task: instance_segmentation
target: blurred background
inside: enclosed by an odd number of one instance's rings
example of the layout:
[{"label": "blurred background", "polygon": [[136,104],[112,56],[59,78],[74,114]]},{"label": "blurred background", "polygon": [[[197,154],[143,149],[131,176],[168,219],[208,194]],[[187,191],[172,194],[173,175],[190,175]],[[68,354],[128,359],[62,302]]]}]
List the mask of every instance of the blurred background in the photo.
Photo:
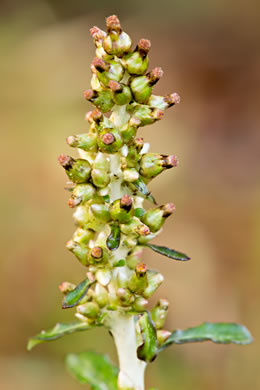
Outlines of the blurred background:
[{"label": "blurred background", "polygon": [[105,17],[115,13],[135,43],[142,37],[152,40],[150,67],[161,65],[166,73],[154,91],[158,94],[177,92],[182,96],[181,104],[168,111],[163,121],[141,129],[139,134],[151,143],[151,151],[178,154],[180,166],[165,173],[153,181],[150,187],[161,204],[172,201],[177,205],[177,213],[165,224],[164,233],[155,241],[192,255],[192,262],[179,264],[147,251],[144,259],[151,268],[159,268],[165,276],[165,282],[154,298],[166,297],[171,303],[167,324],[168,329],[189,327],[205,321],[235,321],[245,324],[252,332],[256,342],[246,347],[216,345],[209,343],[173,347],[160,355],[147,369],[147,385],[163,390],[236,390],[260,388],[260,313],[259,308],[260,286],[260,190],[259,71],[260,61],[259,42],[260,36],[259,1],[189,0],[132,1],[42,0],[2,0],[0,16],[1,59],[0,64],[1,85],[0,94],[2,178],[1,202],[1,248],[0,281],[1,289],[0,390],[31,390],[35,389],[76,390],[82,388],[65,371],[63,361],[66,353],[92,349],[108,353],[116,363],[114,344],[105,330],[77,334],[40,346],[30,353],[26,351],[27,338],[44,328],[48,329],[58,321],[73,319],[73,311],[61,311],[61,295],[57,286],[63,281],[80,282],[85,271],[64,246],[74,231],[71,211],[66,204],[68,193],[63,189],[67,178],[57,162],[58,154],[71,152],[65,141],[67,136],[88,130],[84,116],[91,106],[82,99],[82,91],[88,88],[91,74],[89,64],[94,55],[94,46],[88,30],[94,25],[105,28]]}]

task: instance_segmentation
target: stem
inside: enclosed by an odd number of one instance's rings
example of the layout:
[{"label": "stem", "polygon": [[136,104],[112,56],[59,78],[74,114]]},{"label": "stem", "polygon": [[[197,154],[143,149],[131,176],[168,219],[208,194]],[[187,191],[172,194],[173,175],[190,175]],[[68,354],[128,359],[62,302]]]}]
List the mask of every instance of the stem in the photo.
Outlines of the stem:
[{"label": "stem", "polygon": [[146,366],[146,363],[137,358],[137,352],[138,344],[136,336],[135,321],[133,315],[127,315],[117,312],[113,312],[109,317],[107,324],[114,338],[117,350],[120,368],[120,370],[118,382],[119,390],[144,390],[144,374]]}]

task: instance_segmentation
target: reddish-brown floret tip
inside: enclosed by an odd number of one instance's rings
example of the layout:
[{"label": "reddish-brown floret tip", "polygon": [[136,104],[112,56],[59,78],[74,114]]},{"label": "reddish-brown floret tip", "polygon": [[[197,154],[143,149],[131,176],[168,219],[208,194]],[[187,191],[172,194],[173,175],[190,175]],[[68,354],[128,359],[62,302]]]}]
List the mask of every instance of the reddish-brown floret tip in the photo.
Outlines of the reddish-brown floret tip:
[{"label": "reddish-brown floret tip", "polygon": [[108,70],[109,66],[108,65],[103,59],[96,57],[95,57],[92,62],[91,65],[100,72],[102,72]]},{"label": "reddish-brown floret tip", "polygon": [[80,198],[76,199],[74,198],[70,198],[67,203],[67,204],[70,208],[74,208],[81,203],[81,199]]},{"label": "reddish-brown floret tip", "polygon": [[109,32],[114,31],[119,32],[121,31],[121,27],[120,22],[117,16],[115,15],[114,15],[107,17],[106,20],[107,31]]},{"label": "reddish-brown floret tip", "polygon": [[110,145],[114,143],[115,142],[115,138],[113,134],[111,133],[107,133],[103,135],[102,140],[105,145]]},{"label": "reddish-brown floret tip", "polygon": [[90,33],[95,41],[97,41],[101,40],[106,36],[105,32],[100,29],[96,26],[95,26],[90,29]]},{"label": "reddish-brown floret tip", "polygon": [[163,206],[162,205],[163,215],[165,217],[171,216],[170,215],[175,212],[176,208],[174,204],[172,203],[168,203]]},{"label": "reddish-brown floret tip", "polygon": [[148,226],[144,225],[139,225],[137,228],[137,233],[141,236],[146,236],[150,234],[150,230]]},{"label": "reddish-brown floret tip", "polygon": [[99,121],[102,117],[102,112],[98,109],[96,108],[95,110],[87,112],[85,116],[85,119],[89,121],[89,123],[92,123],[94,121]]},{"label": "reddish-brown floret tip", "polygon": [[167,310],[169,306],[169,301],[167,299],[163,299],[163,298],[159,300],[158,303],[158,307],[159,305],[162,309]]},{"label": "reddish-brown floret tip", "polygon": [[136,267],[136,272],[139,274],[143,274],[147,272],[147,265],[145,263],[141,262],[137,264]]},{"label": "reddish-brown floret tip", "polygon": [[171,155],[169,156],[168,157],[168,164],[172,167],[176,167],[178,164],[179,163],[178,159],[176,155]]},{"label": "reddish-brown floret tip", "polygon": [[138,50],[144,53],[144,54],[148,54],[149,51],[151,47],[151,42],[149,40],[145,39],[141,39],[138,44]]},{"label": "reddish-brown floret tip", "polygon": [[134,143],[136,147],[139,151],[141,150],[144,144],[144,138],[135,138]]},{"label": "reddish-brown floret tip", "polygon": [[118,91],[122,90],[122,88],[119,82],[118,82],[114,80],[110,80],[108,84],[109,88],[113,91]]},{"label": "reddish-brown floret tip", "polygon": [[83,95],[86,100],[90,100],[92,99],[94,95],[94,91],[91,89],[87,89],[89,90],[85,90],[83,93]]},{"label": "reddish-brown floret tip", "polygon": [[154,109],[153,113],[153,117],[157,120],[161,120],[162,119],[164,115],[164,111],[159,109]]},{"label": "reddish-brown floret tip", "polygon": [[164,99],[167,104],[169,104],[169,107],[175,104],[181,103],[180,102],[180,97],[177,93],[173,93],[169,95],[166,95],[164,98]]},{"label": "reddish-brown floret tip", "polygon": [[71,146],[72,145],[73,145],[75,141],[75,137],[74,136],[70,136],[66,138],[66,140],[67,144]]},{"label": "reddish-brown floret tip", "polygon": [[97,259],[102,257],[103,253],[102,248],[98,247],[94,247],[91,251],[91,253],[92,257],[97,258]]},{"label": "reddish-brown floret tip", "polygon": [[65,154],[63,154],[58,157],[58,161],[62,167],[66,168],[72,165],[72,164],[74,160],[73,158]]},{"label": "reddish-brown floret tip", "polygon": [[150,72],[151,76],[154,76],[152,77],[158,80],[161,79],[163,75],[163,71],[161,67],[157,67],[155,68]]},{"label": "reddish-brown floret tip", "polygon": [[131,206],[133,201],[132,202],[132,198],[129,195],[125,194],[121,199],[121,206],[125,206],[127,207]]}]

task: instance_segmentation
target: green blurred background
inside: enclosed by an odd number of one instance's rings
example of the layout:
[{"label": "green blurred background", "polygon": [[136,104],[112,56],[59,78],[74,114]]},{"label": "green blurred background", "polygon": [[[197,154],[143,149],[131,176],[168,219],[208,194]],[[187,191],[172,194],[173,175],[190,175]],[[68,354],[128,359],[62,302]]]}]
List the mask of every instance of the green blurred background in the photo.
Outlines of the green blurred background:
[{"label": "green blurred background", "polygon": [[115,349],[111,337],[103,330],[69,336],[61,340],[41,346],[29,354],[26,350],[26,339],[43,328],[49,328],[55,323],[73,318],[73,311],[62,311],[60,307],[61,296],[57,287],[62,280],[80,281],[85,271],[64,246],[73,233],[72,211],[66,206],[68,195],[64,190],[66,178],[57,161],[58,154],[71,152],[65,142],[66,136],[87,130],[84,114],[91,106],[82,99],[82,90],[89,88],[90,72],[89,64],[94,55],[94,48],[88,29],[94,25],[104,28],[105,17],[116,12],[123,26],[136,43],[142,37],[152,40],[150,67],[161,65],[166,73],[156,89],[158,95],[177,91],[182,96],[182,103],[168,111],[163,121],[140,130],[140,135],[150,142],[152,151],[178,154],[180,166],[159,176],[150,186],[160,203],[172,201],[177,205],[177,212],[166,224],[163,234],[155,242],[168,245],[192,255],[192,262],[178,264],[147,251],[144,260],[153,268],[160,268],[165,276],[165,282],[154,298],[167,297],[171,303],[167,324],[168,329],[187,327],[206,321],[238,321],[249,327],[256,339],[252,345],[244,347],[215,345],[208,343],[175,347],[161,354],[147,369],[147,385],[163,390],[236,390],[260,388],[260,350],[259,346],[260,326],[259,298],[260,294],[260,201],[260,184],[259,47],[260,34],[259,1],[190,0],[158,1],[16,0],[2,0],[0,18],[1,59],[0,63],[1,85],[0,93],[2,177],[1,206],[2,237],[0,272],[1,296],[0,369],[0,390],[30,390],[35,389],[76,390],[82,388],[64,371],[63,362],[66,353],[92,349],[106,352],[116,361]]}]

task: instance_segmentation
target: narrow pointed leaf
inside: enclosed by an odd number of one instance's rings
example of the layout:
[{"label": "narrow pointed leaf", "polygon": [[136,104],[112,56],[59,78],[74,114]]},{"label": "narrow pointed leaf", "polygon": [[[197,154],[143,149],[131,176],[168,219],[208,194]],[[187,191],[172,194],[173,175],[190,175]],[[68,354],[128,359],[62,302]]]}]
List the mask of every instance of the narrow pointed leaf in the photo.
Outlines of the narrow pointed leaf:
[{"label": "narrow pointed leaf", "polygon": [[64,336],[72,333],[91,329],[91,328],[93,328],[86,324],[79,322],[74,322],[70,323],[57,323],[52,329],[47,331],[43,331],[37,335],[29,339],[29,341],[27,345],[27,349],[30,350],[37,345],[41,343],[50,341],[55,340]]},{"label": "narrow pointed leaf", "polygon": [[149,312],[145,312],[140,316],[139,320],[139,324],[143,341],[143,343],[138,347],[137,351],[137,355],[139,359],[147,362],[151,362],[156,358],[158,351],[158,344],[156,332],[156,329]]},{"label": "narrow pointed leaf", "polygon": [[87,278],[80,283],[71,291],[64,296],[62,303],[62,309],[71,308],[77,305],[86,294],[93,283]]},{"label": "narrow pointed leaf", "polygon": [[152,244],[146,244],[145,246],[149,247],[149,248],[158,253],[165,256],[175,260],[182,261],[187,261],[191,259],[190,257],[189,257],[185,254],[170,248],[164,246],[160,246]]},{"label": "narrow pointed leaf", "polygon": [[117,367],[113,365],[107,356],[93,352],[89,351],[78,354],[71,354],[67,355],[66,360],[66,364],[69,370],[72,374],[80,383],[85,384],[89,384],[93,390],[117,390],[117,377],[119,371]]},{"label": "narrow pointed leaf", "polygon": [[118,225],[112,225],[111,228],[111,232],[107,239],[106,244],[109,250],[115,250],[119,247],[120,243],[120,233],[121,235],[120,229]]},{"label": "narrow pointed leaf", "polygon": [[151,193],[149,191],[146,185],[142,179],[140,177],[138,180],[132,183],[137,189],[141,195],[142,195],[147,199],[156,205],[157,205],[157,203],[155,199]]},{"label": "narrow pointed leaf", "polygon": [[229,343],[242,344],[240,345],[252,343],[253,339],[249,331],[245,326],[234,323],[208,323],[206,322],[196,327],[190,328],[183,330],[177,330],[173,331],[171,335],[165,343],[161,346],[160,351],[164,349],[173,344],[180,344],[194,342],[211,341],[215,343],[227,344]]}]

